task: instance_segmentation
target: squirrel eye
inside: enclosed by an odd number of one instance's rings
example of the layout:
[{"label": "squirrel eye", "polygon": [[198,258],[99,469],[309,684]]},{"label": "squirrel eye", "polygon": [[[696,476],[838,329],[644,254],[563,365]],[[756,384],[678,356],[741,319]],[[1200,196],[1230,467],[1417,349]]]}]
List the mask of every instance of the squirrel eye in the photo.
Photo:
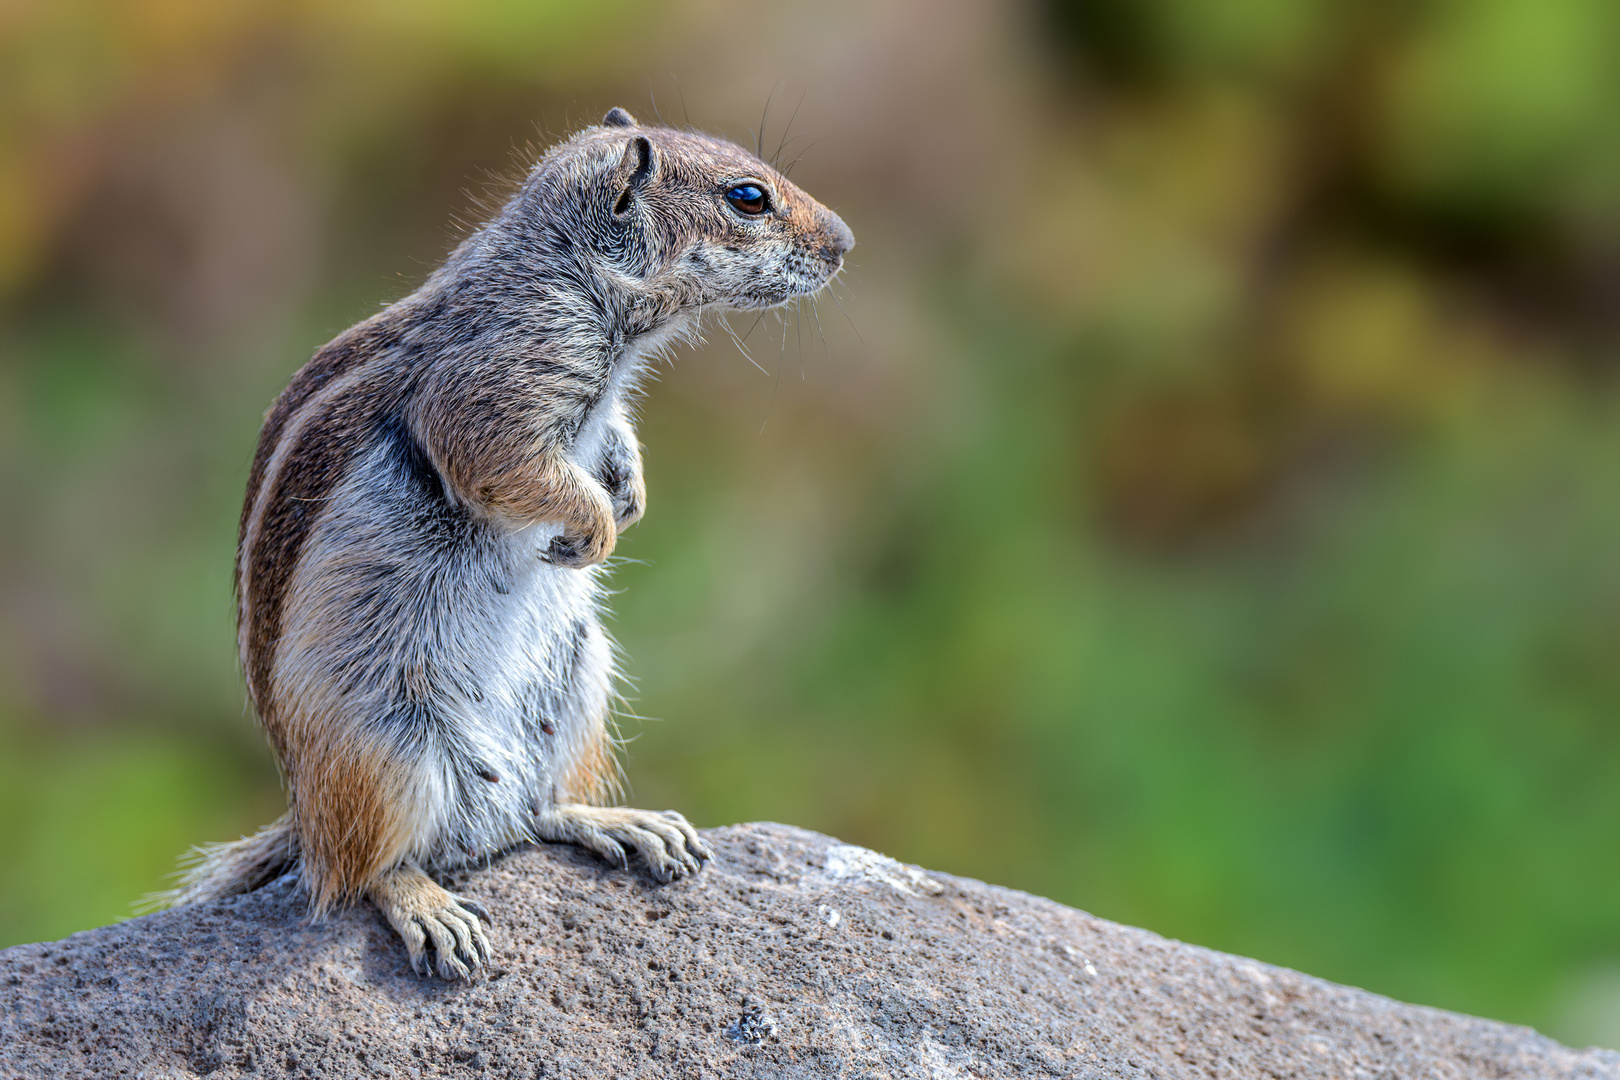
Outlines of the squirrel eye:
[{"label": "squirrel eye", "polygon": [[742,183],[734,186],[725,192],[725,196],[732,206],[740,212],[749,215],[760,215],[768,209],[766,193],[758,184]]}]

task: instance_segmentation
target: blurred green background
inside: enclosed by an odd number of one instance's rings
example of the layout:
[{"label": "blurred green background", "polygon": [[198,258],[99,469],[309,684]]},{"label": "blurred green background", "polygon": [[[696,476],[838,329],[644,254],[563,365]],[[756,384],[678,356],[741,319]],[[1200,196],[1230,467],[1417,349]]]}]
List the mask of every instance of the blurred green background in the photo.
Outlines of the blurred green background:
[{"label": "blurred green background", "polygon": [[283,804],[273,764],[246,709],[233,648],[230,571],[240,497],[262,412],[314,347],[416,284],[535,150],[618,106],[752,142],[799,159],[793,177],[844,216],[861,240],[836,299],[734,327],[758,368],[717,327],[653,386],[644,415],[650,514],[622,543],[614,621],[635,679],[626,766],[636,804],[679,807],[701,825],[770,818],[826,831],[904,859],[1041,893],[1110,918],[1412,1000],[1536,1025],[1567,1041],[1620,1044],[1620,10],[1609,0],[907,0],[803,4],[374,0],[321,3],[21,0],[0,11],[0,945],[52,937],[124,917],[191,843],[233,837],[273,818]]}]

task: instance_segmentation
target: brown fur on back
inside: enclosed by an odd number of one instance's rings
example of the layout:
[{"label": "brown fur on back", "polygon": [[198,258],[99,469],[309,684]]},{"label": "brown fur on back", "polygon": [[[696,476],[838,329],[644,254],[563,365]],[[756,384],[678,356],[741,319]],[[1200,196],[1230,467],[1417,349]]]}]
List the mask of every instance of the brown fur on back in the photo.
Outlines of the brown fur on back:
[{"label": "brown fur on back", "polygon": [[[267,693],[275,643],[281,632],[281,611],[286,585],[325,499],[341,479],[366,430],[398,394],[381,379],[352,387],[317,416],[305,415],[312,399],[364,364],[377,362],[395,342],[387,321],[381,315],[351,330],[321,349],[296,375],[269,411],[257,445],[240,522],[236,563],[236,588],[241,658],[251,698],[268,726],[275,708]],[[296,418],[301,424],[297,435],[284,447],[286,428]],[[270,465],[278,450],[283,454],[272,474]]]}]

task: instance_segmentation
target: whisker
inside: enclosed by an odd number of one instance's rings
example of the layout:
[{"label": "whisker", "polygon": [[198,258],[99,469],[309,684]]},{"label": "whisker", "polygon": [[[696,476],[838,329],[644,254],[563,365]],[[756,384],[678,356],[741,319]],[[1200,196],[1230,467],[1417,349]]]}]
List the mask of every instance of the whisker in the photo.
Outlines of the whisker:
[{"label": "whisker", "polygon": [[791,138],[785,138],[782,144],[780,144],[778,150],[773,156],[771,163],[773,167],[777,167],[777,163],[784,152],[786,148],[790,147],[799,140],[800,136],[795,136]]},{"label": "whisker", "polygon": [[736,334],[725,317],[721,316],[718,320],[747,361],[768,377],[771,373],[757,363],[747,350],[742,341]]},{"label": "whisker", "polygon": [[678,95],[681,102],[686,123],[687,130],[691,130],[692,124],[684,97],[684,93],[677,78],[672,71],[670,75],[676,86]]},{"label": "whisker", "polygon": [[649,98],[654,114],[658,121],[660,126],[668,127],[661,115],[657,105],[651,77],[648,75],[648,90]]},{"label": "whisker", "polygon": [[808,151],[832,136],[828,135],[817,139],[805,146],[788,166],[783,171],[784,176],[790,175],[792,168],[796,166],[803,158]]},{"label": "whisker", "polygon": [[780,84],[780,78],[773,85],[772,89],[766,100],[762,113],[759,130],[756,134],[756,158],[763,158],[762,144],[767,120],[769,107]]},{"label": "whisker", "polygon": [[841,312],[863,346],[866,344],[858,329],[847,311],[843,306],[837,295],[836,291],[829,289],[828,295],[831,296]]},{"label": "whisker", "polygon": [[771,163],[773,167],[780,158],[785,146],[793,124],[807,94],[807,90],[801,93],[801,96],[783,132],[782,139],[779,143],[777,150],[772,156]]},{"label": "whisker", "polygon": [[819,310],[816,297],[811,297],[812,310],[812,314],[817,328],[818,334],[821,338],[827,358],[831,361],[830,349],[825,334],[824,330],[819,320]]},{"label": "whisker", "polygon": [[795,300],[794,306],[795,318],[794,322],[796,347],[800,359],[801,373],[801,381],[805,380],[805,373],[803,365],[802,326],[802,297]]},{"label": "whisker", "polygon": [[743,336],[743,340],[746,341],[753,331],[759,326],[765,315],[768,309],[760,309],[755,320],[748,330]]}]

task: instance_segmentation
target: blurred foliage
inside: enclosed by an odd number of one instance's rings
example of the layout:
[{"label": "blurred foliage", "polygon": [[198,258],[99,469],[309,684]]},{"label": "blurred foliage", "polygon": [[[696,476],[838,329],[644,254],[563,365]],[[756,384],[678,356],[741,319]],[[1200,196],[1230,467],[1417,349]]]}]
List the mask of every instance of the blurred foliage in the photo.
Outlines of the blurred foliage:
[{"label": "blurred foliage", "polygon": [[636,803],[678,806],[702,824],[767,817],[825,830],[902,858],[1039,892],[1106,916],[1404,998],[1544,1026],[1566,1040],[1620,1041],[1620,569],[1620,12],[1601,0],[1058,0],[1023,8],[963,1],[761,9],[742,5],[90,2],[12,5],[0,24],[0,821],[0,945],[121,918],[188,844],[249,831],[280,808],[273,768],[245,712],[233,652],[228,576],[239,501],[261,411],[313,347],[421,278],[516,160],[616,103],[801,153],[796,177],[848,218],[862,244],[835,302],[732,327],[764,377],[729,342],[678,359],[645,408],[650,514],[622,542],[614,623],[635,679],[627,761]]}]

